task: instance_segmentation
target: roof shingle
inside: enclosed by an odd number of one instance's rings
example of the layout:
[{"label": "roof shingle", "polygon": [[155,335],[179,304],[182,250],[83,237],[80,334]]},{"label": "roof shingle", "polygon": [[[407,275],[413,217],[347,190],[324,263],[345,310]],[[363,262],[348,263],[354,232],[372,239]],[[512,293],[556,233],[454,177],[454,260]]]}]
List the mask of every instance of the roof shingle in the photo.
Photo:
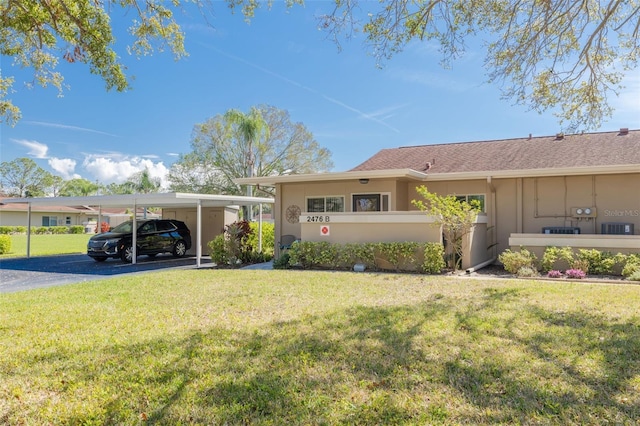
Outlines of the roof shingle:
[{"label": "roof shingle", "polygon": [[426,171],[430,174],[445,173],[522,170],[594,166],[639,165],[638,171],[640,172],[640,130],[631,130],[626,133],[618,132],[587,133],[561,136],[541,137],[428,145],[384,149],[350,171],[361,171],[395,169],[412,169],[418,171]]}]

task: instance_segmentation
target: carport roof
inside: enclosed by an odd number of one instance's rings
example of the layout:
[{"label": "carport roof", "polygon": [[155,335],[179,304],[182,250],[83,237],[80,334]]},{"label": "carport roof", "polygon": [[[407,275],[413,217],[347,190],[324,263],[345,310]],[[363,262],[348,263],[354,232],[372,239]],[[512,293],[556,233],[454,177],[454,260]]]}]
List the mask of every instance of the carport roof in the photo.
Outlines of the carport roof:
[{"label": "carport roof", "polygon": [[44,206],[88,206],[111,207],[129,207],[133,205],[144,207],[193,207],[200,203],[202,207],[224,207],[234,205],[238,206],[262,204],[273,204],[275,199],[271,198],[209,194],[175,193],[154,193],[150,194],[132,194],[116,195],[69,197],[12,198],[3,200],[4,203],[21,203]]}]

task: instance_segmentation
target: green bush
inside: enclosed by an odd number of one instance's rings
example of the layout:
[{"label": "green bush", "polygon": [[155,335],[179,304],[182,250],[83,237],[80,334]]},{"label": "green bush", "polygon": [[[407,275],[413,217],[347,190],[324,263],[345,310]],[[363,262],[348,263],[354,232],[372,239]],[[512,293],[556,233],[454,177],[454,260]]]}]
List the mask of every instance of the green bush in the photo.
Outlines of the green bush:
[{"label": "green bush", "polygon": [[5,235],[10,234],[14,232],[15,227],[11,226],[0,226],[0,235]]},{"label": "green bush", "polygon": [[69,233],[72,234],[83,234],[85,229],[86,228],[82,225],[74,225],[69,227]]},{"label": "green bush", "polygon": [[536,269],[536,264],[537,258],[534,253],[529,252],[526,248],[521,248],[519,252],[514,252],[509,249],[505,250],[498,258],[503,265],[505,270],[516,275],[521,268],[526,267]]},{"label": "green bush", "polygon": [[[49,229],[48,227],[40,226],[42,227],[38,227],[32,228],[32,233],[34,233],[38,235],[41,235],[49,233]],[[35,233],[34,231],[33,229],[35,229]]]},{"label": "green bush", "polygon": [[27,232],[27,227],[25,226],[16,226],[14,232],[17,234],[26,234]]},{"label": "green bush", "polygon": [[68,234],[69,232],[69,227],[67,226],[51,226],[49,232],[52,234]]},{"label": "green bush", "polygon": [[[443,257],[444,249],[442,245],[437,243],[430,243],[423,245],[413,242],[383,243],[365,243],[333,244],[326,242],[304,242],[298,241],[293,243],[291,248],[288,252],[290,265],[297,265],[305,269],[317,268],[350,270],[356,263],[363,264],[369,270],[389,269],[389,263],[394,271],[413,271],[420,270],[426,273],[440,273],[445,266]],[[424,253],[424,261],[418,265],[418,258]]]},{"label": "green bush", "polygon": [[[263,222],[262,227],[262,251],[264,254],[273,256],[275,243],[275,228],[273,223],[267,222]],[[258,253],[259,237],[259,222],[250,222],[249,224],[251,231],[245,238],[246,240],[246,244],[253,253]]]},{"label": "green bush", "polygon": [[628,278],[635,275],[640,272],[640,254],[630,254],[626,256],[626,257],[622,271],[622,275]]},{"label": "green bush", "polygon": [[273,264],[273,268],[276,269],[290,269],[291,265],[290,264],[290,256],[288,252],[285,252],[278,258],[274,260]]},{"label": "green bush", "polygon": [[521,278],[526,278],[537,277],[540,275],[539,274],[536,268],[531,267],[527,266],[523,266],[517,271],[516,275]]},{"label": "green bush", "polygon": [[626,278],[627,280],[634,281],[640,281],[640,269],[638,269],[636,270],[628,276]]},{"label": "green bush", "polygon": [[445,269],[446,265],[444,258],[444,248],[442,244],[436,243],[426,243],[424,247],[424,260],[422,266],[422,272],[429,274],[436,274],[441,273]]},{"label": "green bush", "polygon": [[563,270],[571,267],[574,261],[574,253],[572,247],[562,247],[562,248],[553,246],[546,248],[541,261],[541,269],[545,272],[552,270]]},{"label": "green bush", "polygon": [[11,250],[11,245],[12,243],[10,235],[6,235],[2,234],[4,235],[0,235],[0,254],[6,254],[10,252]]},{"label": "green bush", "polygon": [[604,252],[594,249],[580,249],[578,253],[578,259],[587,263],[589,273],[598,275],[611,274],[616,263],[616,258],[609,252]]},{"label": "green bush", "polygon": [[214,238],[214,240],[208,242],[209,251],[212,261],[218,265],[226,265],[229,260],[226,249],[226,239],[223,233]]}]

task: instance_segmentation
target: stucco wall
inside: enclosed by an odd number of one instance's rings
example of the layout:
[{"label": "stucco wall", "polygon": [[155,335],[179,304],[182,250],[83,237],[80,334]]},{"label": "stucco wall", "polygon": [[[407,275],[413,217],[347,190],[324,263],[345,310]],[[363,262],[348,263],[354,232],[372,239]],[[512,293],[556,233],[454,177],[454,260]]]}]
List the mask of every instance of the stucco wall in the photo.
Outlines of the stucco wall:
[{"label": "stucco wall", "polygon": [[[221,208],[203,207],[201,210],[201,231],[202,253],[206,255],[209,253],[208,242],[212,240],[224,231],[224,226],[237,220],[238,216],[238,208]],[[195,256],[197,248],[197,209],[193,208],[165,208],[163,211],[163,218],[168,219],[174,219],[183,221],[191,231],[192,242],[192,246],[188,253]]]}]

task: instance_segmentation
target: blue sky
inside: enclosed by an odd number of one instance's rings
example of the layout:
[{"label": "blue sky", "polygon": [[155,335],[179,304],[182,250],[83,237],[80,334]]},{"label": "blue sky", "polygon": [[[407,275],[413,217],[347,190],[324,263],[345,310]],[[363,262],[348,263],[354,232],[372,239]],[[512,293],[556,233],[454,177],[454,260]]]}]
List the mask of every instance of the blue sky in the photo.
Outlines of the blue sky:
[{"label": "blue sky", "polygon": [[[485,83],[484,56],[480,41],[472,41],[470,50],[448,70],[440,67],[441,56],[433,44],[415,42],[378,68],[361,36],[342,43],[342,51],[317,28],[316,15],[328,12],[331,2],[313,2],[287,10],[277,3],[271,11],[259,10],[249,25],[240,14],[231,14],[223,2],[214,2],[215,16],[208,18],[208,23],[198,14],[181,14],[178,18],[185,32],[188,57],[176,62],[169,51],[138,59],[127,55],[124,42],[116,47],[131,76],[133,89],[125,93],[107,92],[101,78],[90,74],[84,65],[61,62],[59,68],[70,88],[60,98],[54,88],[26,88],[21,84],[32,79],[31,71],[16,69],[6,57],[2,57],[2,74],[16,76],[16,91],[10,98],[22,109],[23,118],[14,128],[2,124],[0,158],[4,162],[20,157],[31,157],[42,167],[65,178],[80,177],[103,183],[120,182],[147,166],[154,176],[163,177],[180,153],[189,153],[193,125],[233,108],[247,112],[253,105],[266,104],[289,111],[292,121],[303,123],[321,145],[332,152],[334,171],[349,170],[384,148],[412,145],[551,135],[561,130],[557,120],[551,112],[541,115],[500,99],[499,87]],[[623,83],[628,87],[621,96],[611,101],[618,111],[600,130],[616,130],[621,127],[640,128],[640,76],[636,69]],[[124,30],[130,16],[113,16],[114,24]]]}]

